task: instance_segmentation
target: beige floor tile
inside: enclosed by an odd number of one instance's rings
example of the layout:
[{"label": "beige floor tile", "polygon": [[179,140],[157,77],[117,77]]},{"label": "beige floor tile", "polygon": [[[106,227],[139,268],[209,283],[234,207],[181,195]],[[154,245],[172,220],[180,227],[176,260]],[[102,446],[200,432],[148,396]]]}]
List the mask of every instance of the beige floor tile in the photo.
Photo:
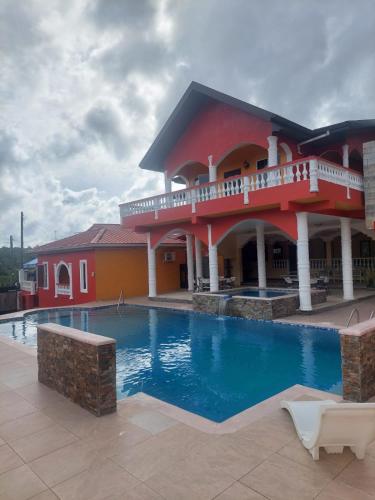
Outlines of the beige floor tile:
[{"label": "beige floor tile", "polygon": [[16,389],[16,392],[36,407],[42,409],[54,403],[63,401],[64,397],[58,393],[38,382],[36,382]]},{"label": "beige floor tile", "polygon": [[61,500],[99,500],[107,498],[112,498],[125,492],[130,490],[138,485],[139,481],[119,466],[108,460],[102,462],[97,464],[89,470],[81,473],[62,483],[54,487],[53,490]]},{"label": "beige floor tile", "polygon": [[293,442],[289,443],[277,452],[279,454],[296,462],[321,472],[332,478],[342,471],[350,462],[354,460],[354,456],[349,448],[344,448],[344,453],[332,454],[327,454],[324,449],[320,448],[320,457],[319,461],[314,461],[310,453],[301,443],[297,437]]},{"label": "beige floor tile", "polygon": [[30,467],[50,488],[94,466],[96,462],[100,461],[100,454],[88,444],[78,441],[53,452],[43,456],[29,463]]},{"label": "beige floor tile", "polygon": [[186,426],[182,425],[178,425],[150,438],[143,442],[129,449],[123,450],[112,457],[115,462],[122,466],[132,474],[143,481],[171,466],[177,461],[185,458],[194,443],[204,439],[205,435]]},{"label": "beige floor tile", "polygon": [[146,485],[142,483],[137,486],[126,492],[122,495],[120,495],[114,498],[109,496],[106,500],[162,500],[162,497],[157,493],[146,486]]},{"label": "beige floor tile", "polygon": [[130,422],[140,427],[153,434],[159,433],[173,426],[177,425],[178,422],[174,419],[162,414],[159,412],[150,410],[134,414],[128,418]]},{"label": "beige floor tile", "polygon": [[279,455],[275,454],[270,457],[239,481],[263,495],[272,500],[310,500],[320,492],[329,481],[326,474],[316,471],[292,461]]},{"label": "beige floor tile", "polygon": [[58,498],[51,490],[47,490],[37,495],[32,497],[30,500],[58,500]]},{"label": "beige floor tile", "polygon": [[346,484],[352,487],[363,491],[370,495],[375,496],[375,458],[367,454],[364,460],[354,459],[343,471],[337,478],[337,480]]},{"label": "beige floor tile", "polygon": [[351,487],[338,481],[333,481],[315,498],[318,500],[374,500],[375,496],[369,495],[363,491]]},{"label": "beige floor tile", "polygon": [[125,426],[121,426],[121,431],[114,432],[113,428],[101,430],[97,429],[91,433],[89,437],[82,440],[100,453],[102,457],[108,458],[109,457],[126,452],[136,445],[141,443],[152,437],[152,434],[126,421]]},{"label": "beige floor tile", "polygon": [[11,445],[18,454],[27,462],[29,462],[45,455],[70,444],[77,440],[78,438],[68,431],[59,425],[54,425],[30,435],[11,442]]},{"label": "beige floor tile", "polygon": [[162,472],[151,476],[146,482],[147,486],[156,491],[163,497],[169,500],[192,500],[208,500],[213,498],[225,490],[234,482],[233,477],[220,469],[202,461],[196,462],[183,461],[175,462]]},{"label": "beige floor tile", "polygon": [[12,470],[0,475],[0,498],[6,500],[25,500],[31,498],[41,492],[46,490],[46,486],[42,482],[31,470],[26,464],[20,467]]},{"label": "beige floor tile", "polygon": [[5,444],[0,447],[0,474],[12,469],[19,467],[24,464],[23,460],[7,445]]},{"label": "beige floor tile", "polygon": [[47,416],[40,412],[36,412],[28,415],[23,416],[8,422],[0,426],[0,436],[7,441],[12,441],[39,431],[48,427],[54,424],[53,420]]},{"label": "beige floor tile", "polygon": [[190,450],[186,450],[185,461],[193,463],[204,463],[210,466],[230,475],[235,479],[239,479],[253,469],[265,459],[259,448],[242,446],[239,440],[229,435],[219,436],[221,435],[212,435],[209,439],[202,442],[198,442],[193,445]]},{"label": "beige floor tile", "polygon": [[227,489],[225,491],[215,498],[215,500],[264,500],[265,497],[254,491],[242,484],[238,482],[236,482]]},{"label": "beige floor tile", "polygon": [[0,425],[15,419],[22,416],[36,412],[38,410],[34,406],[27,402],[28,401],[23,400],[16,403],[7,405],[0,408]]},{"label": "beige floor tile", "polygon": [[289,430],[277,425],[277,420],[273,421],[269,419],[263,418],[234,433],[241,439],[246,439],[253,442],[258,446],[274,452],[279,450],[287,444],[295,439],[295,431],[290,429]]},{"label": "beige floor tile", "polygon": [[9,391],[5,391],[0,394],[0,408],[10,405],[25,401],[25,399],[23,398],[16,392],[12,390],[7,390]]}]

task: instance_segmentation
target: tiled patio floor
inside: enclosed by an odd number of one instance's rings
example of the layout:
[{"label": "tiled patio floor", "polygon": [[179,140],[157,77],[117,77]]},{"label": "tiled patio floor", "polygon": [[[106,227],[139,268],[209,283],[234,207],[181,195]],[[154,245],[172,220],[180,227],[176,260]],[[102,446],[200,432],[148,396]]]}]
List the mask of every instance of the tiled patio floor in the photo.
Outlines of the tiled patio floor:
[{"label": "tiled patio floor", "polygon": [[[327,455],[323,452],[321,461],[314,462],[298,441],[289,417],[273,402],[267,411],[268,402],[257,412],[245,411],[245,418],[234,418],[232,425],[204,424],[199,425],[199,417],[189,419],[187,412],[178,411],[154,399],[141,395],[120,403],[117,414],[100,418],[93,416],[37,382],[37,369],[35,352],[0,340],[0,500],[28,499],[45,500],[60,498],[64,500],[84,499],[175,500],[191,499],[246,500],[276,499],[363,500],[375,499],[375,445],[370,449],[364,461],[357,461],[348,449],[343,455]],[[297,388],[291,394],[302,391]],[[185,421],[180,415],[187,414]]]}]

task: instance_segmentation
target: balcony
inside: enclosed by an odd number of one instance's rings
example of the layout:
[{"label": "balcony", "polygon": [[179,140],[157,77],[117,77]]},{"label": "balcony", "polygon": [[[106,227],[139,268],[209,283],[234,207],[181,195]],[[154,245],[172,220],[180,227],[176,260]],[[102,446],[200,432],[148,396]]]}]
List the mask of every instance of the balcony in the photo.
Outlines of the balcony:
[{"label": "balcony", "polygon": [[[277,207],[282,202],[297,202],[310,203],[315,201],[330,200],[334,197],[338,197],[336,201],[349,204],[357,209],[364,208],[361,194],[363,190],[363,176],[357,172],[317,157],[308,157],[301,160],[269,168],[250,174],[221,180],[128,203],[120,204],[120,213],[124,224],[129,227],[186,220],[194,214],[206,217],[238,211]],[[332,190],[332,184],[340,188],[336,194]]]},{"label": "balcony", "polygon": [[23,291],[27,292],[31,295],[35,295],[37,290],[37,283],[34,281],[21,281],[20,284],[20,290]]},{"label": "balcony", "polygon": [[57,284],[56,287],[56,295],[66,295],[70,296],[71,294],[71,286],[68,284]]}]

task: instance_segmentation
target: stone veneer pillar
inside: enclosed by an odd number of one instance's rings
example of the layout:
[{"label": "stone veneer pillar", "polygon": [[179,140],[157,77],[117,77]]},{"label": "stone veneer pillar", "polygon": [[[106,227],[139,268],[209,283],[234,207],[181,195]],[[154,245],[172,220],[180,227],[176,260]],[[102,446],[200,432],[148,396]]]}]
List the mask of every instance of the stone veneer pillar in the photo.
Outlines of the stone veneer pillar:
[{"label": "stone veneer pillar", "polygon": [[296,212],[297,224],[297,231],[298,235],[297,244],[297,260],[299,284],[300,311],[308,311],[312,310],[311,296],[310,273],[309,250],[308,225],[307,212]]},{"label": "stone veneer pillar", "polygon": [[151,247],[151,235],[149,232],[147,235],[147,240],[148,262],[148,275],[149,293],[149,297],[156,297],[157,292],[156,291],[156,254],[155,249]]},{"label": "stone veneer pillar", "polygon": [[258,277],[258,288],[266,288],[266,269],[265,250],[264,227],[264,222],[258,222],[256,226],[257,246],[257,255]]},{"label": "stone veneer pillar", "polygon": [[188,291],[194,291],[194,265],[193,250],[192,235],[190,234],[186,234],[186,246],[187,262],[188,284]]},{"label": "stone veneer pillar", "polygon": [[209,258],[209,266],[210,288],[210,292],[217,292],[219,289],[218,262],[217,249],[217,245],[213,245],[212,243],[211,224],[208,224],[208,228]]},{"label": "stone veneer pillar", "polygon": [[370,141],[363,144],[363,163],[364,185],[365,209],[365,215],[366,225],[368,229],[374,229],[375,217],[375,141]]},{"label": "stone veneer pillar", "polygon": [[51,323],[37,325],[38,380],[42,383],[73,401],[97,416],[108,414],[116,411],[117,402],[116,393],[116,341],[112,338],[96,335],[71,328]]},{"label": "stone veneer pillar", "polygon": [[350,218],[340,218],[341,228],[341,241],[342,263],[343,292],[343,300],[353,300],[354,296],[353,285],[352,255],[352,246],[351,235]]},{"label": "stone veneer pillar", "polygon": [[198,282],[198,278],[202,278],[203,276],[202,255],[202,247],[201,242],[196,236],[195,239],[195,249],[196,269],[196,277]]},{"label": "stone veneer pillar", "polygon": [[358,402],[364,402],[375,396],[375,320],[369,320],[345,329],[340,330],[340,336],[342,367],[343,395],[343,399]]}]

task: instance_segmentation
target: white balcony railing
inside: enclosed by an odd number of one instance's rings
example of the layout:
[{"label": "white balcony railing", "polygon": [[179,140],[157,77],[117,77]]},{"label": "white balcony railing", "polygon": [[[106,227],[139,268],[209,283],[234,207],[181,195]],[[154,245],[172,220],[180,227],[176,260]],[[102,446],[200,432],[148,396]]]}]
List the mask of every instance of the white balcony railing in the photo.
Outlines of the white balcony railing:
[{"label": "white balcony railing", "polygon": [[299,161],[289,163],[275,167],[266,168],[253,174],[225,179],[214,182],[135,201],[121,204],[120,211],[122,217],[150,212],[154,212],[157,220],[159,210],[190,205],[192,213],[196,213],[196,203],[239,195],[243,195],[243,204],[248,204],[252,192],[286,184],[298,183],[302,181],[309,181],[310,192],[319,192],[319,179],[347,187],[347,198],[350,198],[350,190],[363,191],[363,176],[359,173],[319,158],[310,157]]},{"label": "white balcony railing", "polygon": [[20,284],[20,289],[29,293],[33,296],[36,292],[37,288],[37,283],[34,281],[21,281]]},{"label": "white balcony railing", "polygon": [[56,287],[56,291],[57,295],[71,295],[71,289],[70,285],[57,284]]}]

